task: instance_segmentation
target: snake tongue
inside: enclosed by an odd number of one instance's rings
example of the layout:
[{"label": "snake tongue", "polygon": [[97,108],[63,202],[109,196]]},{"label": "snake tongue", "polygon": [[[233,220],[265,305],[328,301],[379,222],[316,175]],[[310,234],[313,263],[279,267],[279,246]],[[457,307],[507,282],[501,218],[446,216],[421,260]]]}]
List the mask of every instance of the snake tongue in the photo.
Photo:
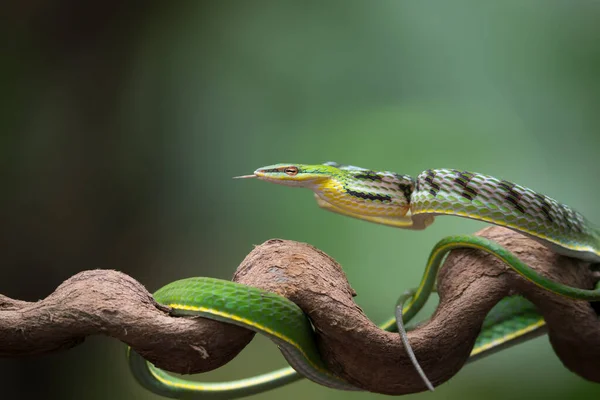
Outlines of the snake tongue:
[{"label": "snake tongue", "polygon": [[234,179],[243,179],[254,178],[258,177],[254,174],[250,175],[236,176],[232,178]]}]

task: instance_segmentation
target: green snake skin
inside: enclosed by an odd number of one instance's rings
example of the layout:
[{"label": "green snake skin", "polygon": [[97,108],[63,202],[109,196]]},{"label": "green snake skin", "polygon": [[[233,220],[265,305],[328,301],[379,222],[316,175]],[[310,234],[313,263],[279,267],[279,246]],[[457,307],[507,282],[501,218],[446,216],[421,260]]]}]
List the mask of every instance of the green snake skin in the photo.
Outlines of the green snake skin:
[{"label": "green snake skin", "polygon": [[416,181],[416,189],[411,198],[413,216],[424,214],[451,214],[494,223],[518,230],[544,242],[558,253],[600,263],[600,234],[597,229],[579,213],[549,197],[522,186],[482,174],[448,169],[437,169],[421,172]]},{"label": "green snake skin", "polygon": [[[197,315],[245,327],[264,334],[279,345],[285,358],[290,364],[295,365],[301,374],[325,386],[348,390],[358,390],[353,386],[348,384],[328,371],[321,359],[315,343],[314,334],[310,321],[297,305],[284,297],[256,288],[228,281],[211,278],[189,278],[170,283],[157,291],[154,295],[156,301],[172,308],[175,315]],[[315,376],[316,371],[320,372],[319,376]]]}]

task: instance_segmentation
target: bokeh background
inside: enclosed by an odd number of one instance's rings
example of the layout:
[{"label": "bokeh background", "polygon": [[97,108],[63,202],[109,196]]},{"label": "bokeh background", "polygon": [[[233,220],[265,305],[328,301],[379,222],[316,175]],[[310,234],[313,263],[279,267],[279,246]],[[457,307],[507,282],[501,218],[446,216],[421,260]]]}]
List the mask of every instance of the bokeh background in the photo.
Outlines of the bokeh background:
[{"label": "bokeh background", "polygon": [[[175,279],[191,276],[229,277],[253,245],[275,237],[310,242],[340,261],[359,296],[355,299],[375,322],[389,318],[398,294],[418,283],[427,254],[436,241],[447,235],[474,232],[485,225],[455,218],[442,218],[425,232],[402,231],[353,220],[317,209],[310,192],[253,181],[235,181],[230,178],[276,162],[320,163],[328,160],[415,175],[427,168],[450,167],[482,172],[521,183],[563,201],[599,223],[600,129],[600,1],[427,2],[363,1],[84,2],[59,0],[11,2],[2,6],[4,43],[0,68],[0,175],[3,179],[0,200],[0,294],[31,301],[43,298],[65,279],[84,269],[113,268],[132,275],[152,291]],[[106,337],[94,337],[70,351],[33,359],[1,359],[2,398],[159,399],[137,386],[126,367],[123,344]],[[408,396],[421,399],[588,398],[600,396],[600,385],[591,384],[565,370],[544,336],[468,366],[435,392]],[[200,378],[214,380],[240,378],[286,365],[276,347],[259,337],[230,365]],[[336,392],[306,381],[252,398],[375,399],[375,394]]]}]

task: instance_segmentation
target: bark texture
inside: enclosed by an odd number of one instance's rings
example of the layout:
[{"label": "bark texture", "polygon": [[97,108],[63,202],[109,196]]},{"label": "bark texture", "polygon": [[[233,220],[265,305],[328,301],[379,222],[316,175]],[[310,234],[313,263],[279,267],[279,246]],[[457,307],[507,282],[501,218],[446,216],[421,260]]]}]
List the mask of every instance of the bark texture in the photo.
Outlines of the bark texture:
[{"label": "bark texture", "polygon": [[[69,348],[82,342],[87,335],[104,334],[125,342],[160,368],[181,373],[196,373],[214,369],[233,359],[253,337],[253,333],[242,328],[201,318],[175,317],[169,315],[169,309],[158,304],[141,284],[125,274],[110,270],[93,270],[79,273],[63,283],[47,298],[33,303],[16,300],[0,295],[0,356],[9,357],[38,355]],[[389,394],[404,394],[427,390],[411,365],[397,333],[384,332],[369,320],[353,300],[354,292],[340,266],[331,257],[307,244],[275,239],[256,247],[239,266],[232,280],[280,294],[298,304],[310,317],[315,327],[322,356],[331,370],[355,385],[370,391]],[[520,294],[532,301],[547,321],[550,342],[566,368],[589,380],[600,383],[600,320],[589,302],[571,300],[548,292],[525,280],[495,258],[475,250],[458,250],[450,254],[438,277],[440,304],[430,320],[409,333],[409,340],[428,377],[437,385],[449,379],[460,370],[468,357],[485,316],[498,301],[507,295]],[[531,239],[501,227],[489,227],[477,233],[503,245],[540,273],[562,283],[583,288],[592,288],[598,277],[589,264],[557,255]]]}]

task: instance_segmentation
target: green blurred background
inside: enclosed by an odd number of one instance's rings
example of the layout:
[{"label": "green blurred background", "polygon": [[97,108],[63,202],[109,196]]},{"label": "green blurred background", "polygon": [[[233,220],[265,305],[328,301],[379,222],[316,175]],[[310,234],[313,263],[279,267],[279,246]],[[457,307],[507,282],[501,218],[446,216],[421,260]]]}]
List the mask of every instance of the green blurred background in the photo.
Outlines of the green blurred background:
[{"label": "green blurred background", "polygon": [[[250,181],[235,181],[230,178],[276,162],[320,163],[328,160],[415,175],[427,168],[450,167],[482,172],[521,183],[570,204],[594,221],[600,222],[599,196],[600,156],[600,1],[433,2],[365,1],[82,2],[62,0],[14,2],[2,6],[4,47],[1,66],[0,172],[3,184],[0,199],[0,294],[32,301],[45,297],[61,282],[82,269],[113,268],[132,275],[152,291],[172,280],[190,276],[212,276],[228,279],[253,245],[275,237],[310,242],[340,261],[358,295],[356,301],[375,322],[390,316],[398,294],[418,283],[427,254],[435,242],[446,235],[473,232],[485,224],[443,217],[425,232],[400,231],[342,217],[317,209],[310,192]],[[70,351],[33,359],[1,359],[2,398],[158,399],[136,385],[126,367],[123,344],[106,337],[94,337]],[[473,364],[432,393],[413,395],[422,399],[589,398],[600,396],[600,385],[592,384],[565,370],[544,337]],[[285,365],[283,359],[271,342],[259,337],[231,364],[202,378],[216,380],[239,378]],[[305,381],[253,398],[367,399],[382,395],[336,392]]]}]

